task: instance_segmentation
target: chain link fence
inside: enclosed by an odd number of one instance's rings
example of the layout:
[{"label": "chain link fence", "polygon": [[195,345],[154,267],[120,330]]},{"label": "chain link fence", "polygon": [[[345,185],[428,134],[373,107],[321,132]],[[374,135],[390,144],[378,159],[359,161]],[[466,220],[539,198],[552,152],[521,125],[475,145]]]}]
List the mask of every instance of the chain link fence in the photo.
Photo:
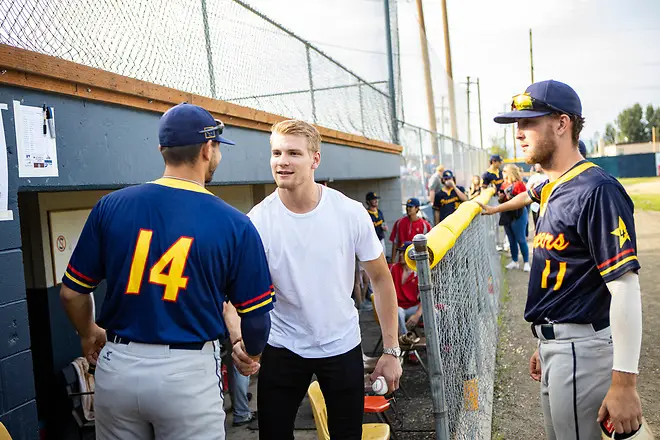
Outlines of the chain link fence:
[{"label": "chain link fence", "polygon": [[387,81],[368,82],[323,53],[317,48],[240,0],[68,0],[64,2],[45,2],[34,0],[0,1],[0,43],[38,52],[137,79],[293,118],[301,119],[341,131],[390,142],[394,140],[394,129]]},{"label": "chain link fence", "polygon": [[[422,250],[414,259],[418,271],[431,375],[431,387],[436,419],[436,438],[440,440],[490,440],[498,328],[497,321],[501,281],[501,265],[499,255],[495,249],[497,217],[477,215],[463,230],[456,231],[456,221],[443,232],[457,237],[454,245],[450,247],[441,259],[433,268],[428,269],[433,257],[433,246],[419,247],[416,239],[415,254]],[[444,221],[435,228],[443,228]]]},{"label": "chain link fence", "polygon": [[[481,175],[488,165],[488,154],[484,150],[410,124],[399,122],[399,141],[403,147],[401,173],[402,195],[403,201],[413,196],[432,204],[428,198],[427,187],[429,179],[436,171],[436,167],[441,164],[448,170],[452,170],[455,174],[458,185],[464,186],[467,191],[473,175]],[[433,141],[437,142],[439,155],[433,155]]]}]

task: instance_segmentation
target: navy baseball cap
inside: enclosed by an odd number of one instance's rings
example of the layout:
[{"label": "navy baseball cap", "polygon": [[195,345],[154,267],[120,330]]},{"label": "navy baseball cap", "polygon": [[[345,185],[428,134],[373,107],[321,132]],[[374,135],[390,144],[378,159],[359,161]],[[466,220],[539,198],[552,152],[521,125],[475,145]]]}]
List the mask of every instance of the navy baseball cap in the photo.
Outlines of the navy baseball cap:
[{"label": "navy baseball cap", "polygon": [[579,140],[578,147],[580,153],[585,159],[587,155],[587,151],[586,146],[582,140]]},{"label": "navy baseball cap", "polygon": [[201,144],[211,140],[235,146],[235,142],[221,136],[225,125],[221,121],[214,119],[212,115],[204,108],[184,102],[173,107],[166,111],[161,118],[159,124],[159,144],[163,147],[174,147]]},{"label": "navy baseball cap", "polygon": [[555,113],[559,113],[578,116],[581,116],[582,109],[581,102],[576,92],[568,85],[558,81],[552,80],[547,80],[532,84],[526,89],[525,93],[514,96],[512,104],[512,111],[499,115],[494,118],[495,123],[504,124],[515,123],[518,119],[539,117]]},{"label": "navy baseball cap", "polygon": [[442,175],[442,179],[449,179],[454,178],[454,175],[452,171],[450,170],[445,170]]},{"label": "navy baseball cap", "polygon": [[407,241],[403,243],[397,250],[404,251],[411,245],[414,243],[411,241]]},{"label": "navy baseball cap", "polygon": [[498,162],[503,162],[503,158],[500,155],[496,154],[495,155],[491,155],[490,159],[490,163],[497,161]]},{"label": "navy baseball cap", "polygon": [[366,195],[366,200],[368,201],[376,199],[380,199],[380,197],[374,192],[368,192]]},{"label": "navy baseball cap", "polygon": [[416,198],[409,198],[405,204],[406,207],[420,207],[420,201]]}]

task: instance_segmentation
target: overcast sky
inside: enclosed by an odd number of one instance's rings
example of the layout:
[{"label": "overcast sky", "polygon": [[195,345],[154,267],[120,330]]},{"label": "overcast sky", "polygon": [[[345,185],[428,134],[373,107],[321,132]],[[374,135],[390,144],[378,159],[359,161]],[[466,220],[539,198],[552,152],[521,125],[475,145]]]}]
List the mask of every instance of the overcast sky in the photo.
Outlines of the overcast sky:
[{"label": "overcast sky", "polygon": [[[447,0],[454,77],[457,89],[457,107],[460,137],[466,139],[466,103],[465,88],[459,84],[468,75],[480,78],[485,146],[490,146],[491,136],[503,136],[503,128],[492,121],[493,116],[509,105],[513,95],[524,91],[530,82],[529,51],[529,27],[534,31],[534,80],[555,79],[570,84],[581,97],[586,124],[582,138],[591,139],[595,132],[603,133],[606,123],[614,120],[622,109],[635,103],[660,105],[660,1],[656,0]],[[379,81],[387,78],[382,0],[250,0],[250,4],[310,41],[369,81]],[[413,0],[398,0],[398,9],[405,112],[406,121],[428,127],[416,7]],[[440,0],[423,0],[424,10],[432,63],[436,107],[440,106],[441,96],[446,95],[447,85],[444,76],[444,46]],[[472,102],[472,143],[479,144],[476,93]],[[512,139],[510,130],[507,135],[507,144],[511,147]]]}]

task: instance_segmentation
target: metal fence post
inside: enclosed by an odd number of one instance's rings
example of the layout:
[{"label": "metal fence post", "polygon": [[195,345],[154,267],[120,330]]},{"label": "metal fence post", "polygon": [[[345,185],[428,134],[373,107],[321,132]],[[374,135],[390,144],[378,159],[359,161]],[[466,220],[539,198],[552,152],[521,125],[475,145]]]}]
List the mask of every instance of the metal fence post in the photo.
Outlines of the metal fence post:
[{"label": "metal fence post", "polygon": [[436,440],[449,440],[448,416],[444,385],[444,377],[440,349],[439,336],[435,316],[435,302],[433,298],[433,288],[431,276],[426,236],[419,234],[413,238],[414,252],[411,258],[416,262],[419,288],[423,311],[425,334],[427,341],[427,348],[429,368],[429,375],[432,394],[434,418],[435,422]]},{"label": "metal fence post", "polygon": [[210,83],[211,93],[211,98],[216,98],[216,91],[215,78],[213,66],[213,62],[209,28],[208,21],[208,16],[206,6],[206,0],[201,0],[205,40],[206,46],[208,67]]},{"label": "metal fence post", "polygon": [[309,44],[305,44],[306,55],[309,81],[311,98],[312,114],[312,119],[314,123],[317,123],[316,108],[315,104],[314,89],[312,69],[311,61],[310,48]]}]

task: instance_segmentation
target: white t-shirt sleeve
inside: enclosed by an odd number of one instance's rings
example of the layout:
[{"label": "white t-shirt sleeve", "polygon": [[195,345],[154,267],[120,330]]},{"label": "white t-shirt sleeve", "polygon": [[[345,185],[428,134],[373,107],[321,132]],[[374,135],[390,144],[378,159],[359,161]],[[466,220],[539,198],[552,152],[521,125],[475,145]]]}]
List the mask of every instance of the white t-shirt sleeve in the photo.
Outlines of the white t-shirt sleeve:
[{"label": "white t-shirt sleeve", "polygon": [[268,244],[266,239],[265,239],[268,234],[266,230],[267,225],[264,219],[264,207],[262,204],[258,204],[251,209],[247,214],[259,234],[262,241],[263,247],[268,255]]},{"label": "white t-shirt sleeve", "polygon": [[379,258],[383,252],[383,248],[378,238],[370,216],[366,210],[361,205],[356,204],[357,208],[356,219],[355,250],[356,255],[359,261],[371,261]]}]

